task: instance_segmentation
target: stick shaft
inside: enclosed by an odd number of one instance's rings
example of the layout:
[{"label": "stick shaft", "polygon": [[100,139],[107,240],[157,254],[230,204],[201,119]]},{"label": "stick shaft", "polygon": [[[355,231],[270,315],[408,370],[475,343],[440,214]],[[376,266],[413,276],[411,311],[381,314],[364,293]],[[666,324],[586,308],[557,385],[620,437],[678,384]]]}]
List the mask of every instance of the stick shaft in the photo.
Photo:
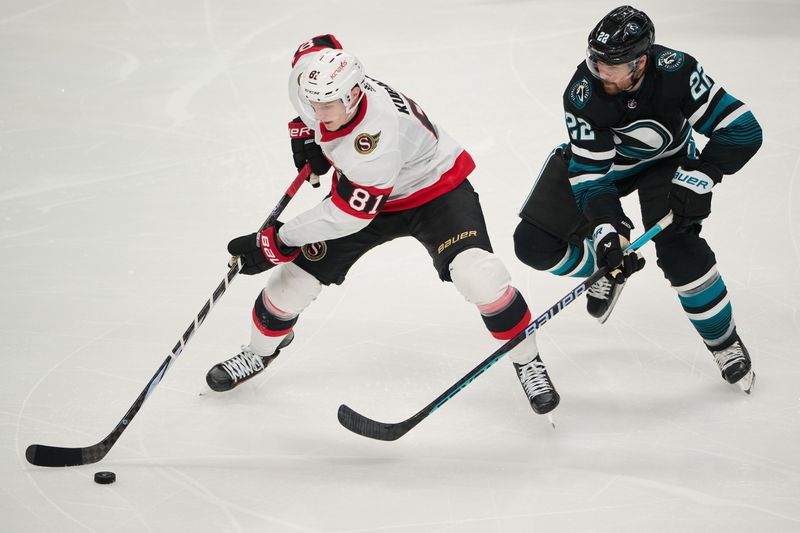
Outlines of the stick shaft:
[{"label": "stick shaft", "polygon": [[[606,275],[607,269],[603,268],[591,275],[528,325],[524,330],[505,343],[425,407],[410,418],[398,423],[382,423],[366,417],[344,405],[340,405],[338,416],[340,423],[349,430],[366,437],[381,440],[397,440],[426,418],[506,355],[510,351],[585,292],[592,285]],[[634,251],[652,239],[672,222],[672,213],[670,212],[646,232],[627,247],[625,252]]]},{"label": "stick shaft", "polygon": [[[26,458],[32,464],[39,466],[71,466],[95,463],[104,457],[129,425],[144,403],[155,389],[176,358],[181,354],[186,345],[205,320],[211,310],[227,289],[240,270],[242,261],[236,259],[223,279],[189,325],[183,334],[129,409],[111,432],[100,442],[94,445],[82,448],[68,448],[34,444],[26,448]],[[310,173],[309,165],[306,165],[291,183],[285,193],[260,228],[260,232],[274,223],[297,192]]]}]

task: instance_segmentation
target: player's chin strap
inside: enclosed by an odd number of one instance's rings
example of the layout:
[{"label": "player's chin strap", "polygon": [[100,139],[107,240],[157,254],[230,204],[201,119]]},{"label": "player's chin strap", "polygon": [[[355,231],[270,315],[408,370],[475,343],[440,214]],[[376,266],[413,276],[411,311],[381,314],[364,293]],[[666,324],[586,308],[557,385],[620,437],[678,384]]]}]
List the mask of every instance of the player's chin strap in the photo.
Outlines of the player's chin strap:
[{"label": "player's chin strap", "polygon": [[[399,423],[383,423],[367,418],[343,404],[339,406],[338,419],[344,427],[360,435],[379,440],[392,441],[400,438],[435,411],[529,336],[534,334],[537,330],[565,307],[576,300],[594,284],[607,274],[608,270],[604,266],[563,297],[559,301],[528,325],[526,329],[508,341],[438,397],[413,416]],[[623,251],[626,253],[633,252],[656,236],[672,222],[673,215],[671,211]]]},{"label": "player's chin strap", "polygon": [[[631,74],[631,83],[630,88],[624,92],[632,91],[640,81],[641,81],[645,74],[645,69],[643,69],[641,73],[638,77],[634,77],[635,74],[641,61],[641,57],[637,59],[631,69],[630,76]],[[646,56],[649,58],[649,54]]]},{"label": "player's chin strap", "polygon": [[637,85],[641,81],[644,76],[644,70],[638,77],[634,77],[635,73],[635,69],[631,73],[631,83],[629,89],[628,89],[623,92],[627,92],[634,91]]}]

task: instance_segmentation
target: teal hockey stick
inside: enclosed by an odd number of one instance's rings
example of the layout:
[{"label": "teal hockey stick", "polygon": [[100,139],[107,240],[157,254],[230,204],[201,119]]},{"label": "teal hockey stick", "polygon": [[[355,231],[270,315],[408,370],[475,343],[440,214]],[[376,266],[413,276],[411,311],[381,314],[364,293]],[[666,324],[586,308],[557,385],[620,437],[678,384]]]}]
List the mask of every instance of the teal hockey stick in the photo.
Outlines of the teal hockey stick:
[{"label": "teal hockey stick", "polygon": [[[446,402],[477,378],[524,340],[531,335],[568,305],[576,300],[596,282],[606,275],[607,269],[603,268],[591,275],[528,325],[526,329],[509,340],[438,397],[413,416],[399,423],[386,423],[375,421],[360,414],[344,404],[340,405],[338,412],[338,420],[347,429],[360,435],[377,440],[392,441],[397,440],[442,406]],[[630,245],[624,252],[635,251],[657,235],[672,222],[672,213],[670,212]]]}]

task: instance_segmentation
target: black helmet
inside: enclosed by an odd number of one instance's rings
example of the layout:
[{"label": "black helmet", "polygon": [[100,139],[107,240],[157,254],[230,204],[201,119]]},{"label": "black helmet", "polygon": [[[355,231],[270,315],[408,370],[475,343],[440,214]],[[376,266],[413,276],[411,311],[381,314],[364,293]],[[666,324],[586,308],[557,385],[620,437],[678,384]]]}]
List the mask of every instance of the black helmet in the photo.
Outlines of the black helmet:
[{"label": "black helmet", "polygon": [[607,64],[620,64],[636,60],[642,55],[648,53],[654,42],[655,31],[653,23],[645,13],[627,5],[616,8],[603,18],[589,34],[587,56],[595,61],[601,61]]}]

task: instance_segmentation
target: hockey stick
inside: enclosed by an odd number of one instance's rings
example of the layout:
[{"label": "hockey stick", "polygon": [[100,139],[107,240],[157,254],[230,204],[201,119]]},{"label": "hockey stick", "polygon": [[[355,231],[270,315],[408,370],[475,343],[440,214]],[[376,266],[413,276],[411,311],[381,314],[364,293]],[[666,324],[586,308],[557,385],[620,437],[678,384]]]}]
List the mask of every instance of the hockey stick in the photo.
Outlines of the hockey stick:
[{"label": "hockey stick", "polygon": [[[366,417],[356,412],[344,404],[340,405],[338,412],[339,422],[347,429],[360,435],[378,440],[391,441],[397,440],[421,422],[503,357],[516,346],[536,331],[565,307],[574,301],[607,273],[607,269],[603,268],[587,278],[550,308],[529,324],[527,328],[508,341],[438,397],[413,416],[399,423],[382,423]],[[630,245],[625,252],[636,250],[653,238],[672,222],[671,212]]]},{"label": "hockey stick", "polygon": [[[222,296],[241,269],[241,260],[232,257],[229,271],[187,329],[129,409],[110,434],[99,443],[86,447],[71,448],[34,444],[26,448],[26,458],[30,464],[40,466],[71,466],[95,463],[103,459],[123,433],[174,361],[182,352],[186,344],[204,321],[212,308]],[[274,223],[303,183],[310,174],[310,168],[307,164],[292,182],[259,231]]]}]

